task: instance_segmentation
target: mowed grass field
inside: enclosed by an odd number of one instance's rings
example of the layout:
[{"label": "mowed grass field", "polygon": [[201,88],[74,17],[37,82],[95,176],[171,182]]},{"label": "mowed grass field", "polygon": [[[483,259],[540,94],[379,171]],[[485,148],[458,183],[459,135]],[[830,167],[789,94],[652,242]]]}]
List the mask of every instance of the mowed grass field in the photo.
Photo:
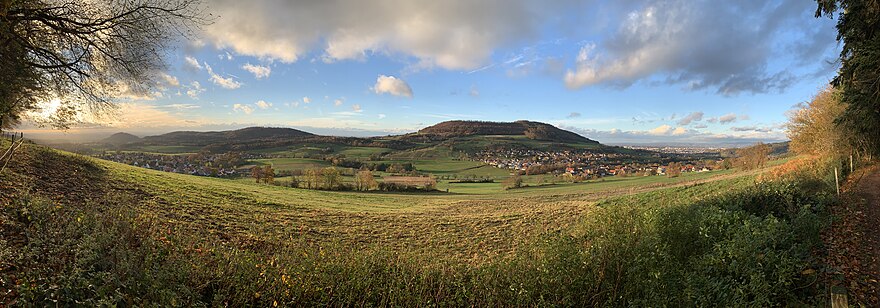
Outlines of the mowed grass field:
[{"label": "mowed grass field", "polygon": [[[535,175],[523,176],[523,182],[527,187],[511,190],[505,190],[503,181],[511,176],[511,170],[496,168],[480,162],[464,160],[446,159],[432,160],[400,160],[376,161],[375,163],[399,164],[412,163],[416,170],[438,177],[438,184],[437,188],[441,191],[456,194],[469,194],[473,195],[490,194],[532,194],[587,193],[605,190],[616,190],[635,187],[653,187],[706,179],[722,175],[734,173],[734,170],[721,170],[706,172],[698,172],[686,173],[679,177],[671,178],[664,176],[649,176],[609,177],[577,183],[564,183],[561,179],[551,175]],[[319,169],[332,166],[329,162],[317,159],[299,158],[272,158],[251,160],[256,165],[272,165],[276,171]],[[453,183],[457,181],[470,178],[483,178],[494,179],[493,183]],[[345,175],[343,182],[353,182],[353,178]],[[239,178],[239,182],[254,182],[249,178]],[[289,181],[289,177],[278,177],[277,181]],[[381,172],[374,172],[378,176],[388,175]]]},{"label": "mowed grass field", "polygon": [[[253,151],[256,153],[262,153],[278,155],[286,157],[306,157],[312,155],[326,154],[335,155],[342,155],[353,158],[367,158],[375,154],[379,154],[391,152],[391,149],[379,147],[361,147],[336,144],[322,144],[304,144],[293,146],[262,149]],[[325,151],[329,149],[329,152]]]},{"label": "mowed grass field", "polygon": [[318,169],[330,166],[329,162],[320,159],[298,158],[273,158],[269,159],[257,159],[251,160],[248,162],[258,165],[270,165],[277,171],[305,170],[310,169]]},{"label": "mowed grass field", "polygon": [[499,193],[368,193],[313,191],[230,180],[160,172],[27,145],[0,179],[0,227],[10,240],[0,242],[0,269],[5,269],[0,286],[17,290],[25,302],[41,307],[53,303],[96,305],[114,303],[121,305],[340,306],[634,306],[652,304],[676,306],[711,306],[720,302],[736,306],[775,306],[783,302],[814,307],[812,250],[816,248],[825,197],[785,182],[756,184],[755,176],[765,170],[689,174],[678,178],[641,177],[520,189]]},{"label": "mowed grass field", "polygon": [[610,177],[574,183],[561,182],[552,175],[537,175],[523,176],[523,184],[528,186],[516,189],[505,190],[503,181],[496,181],[492,183],[454,183],[448,180],[438,182],[438,189],[444,191],[448,188],[450,193],[475,194],[537,195],[548,194],[570,194],[593,193],[608,191],[620,192],[625,193],[627,189],[638,190],[648,189],[698,181],[712,180],[727,175],[736,175],[736,170],[718,170],[718,171],[683,173],[680,177],[669,178],[665,176],[650,176]]},{"label": "mowed grass field", "polygon": [[[97,159],[81,158],[102,171],[103,177],[114,182],[114,186],[137,188],[144,213],[180,227],[207,233],[220,238],[274,242],[292,237],[322,242],[338,242],[362,247],[380,246],[408,252],[427,251],[465,262],[477,262],[487,257],[508,254],[524,243],[533,241],[542,234],[565,230],[576,224],[600,200],[618,195],[642,192],[668,187],[698,184],[720,178],[728,179],[737,176],[733,171],[691,174],[677,178],[653,177],[635,177],[526,188],[504,191],[500,183],[482,184],[451,184],[441,181],[439,189],[451,188],[449,193],[399,193],[318,191],[259,184],[247,179],[233,180],[160,172]],[[465,161],[446,161],[427,166],[436,170],[472,167],[474,163]],[[285,162],[292,165],[321,162],[286,159],[275,163]],[[71,155],[49,150],[61,159]]]}]

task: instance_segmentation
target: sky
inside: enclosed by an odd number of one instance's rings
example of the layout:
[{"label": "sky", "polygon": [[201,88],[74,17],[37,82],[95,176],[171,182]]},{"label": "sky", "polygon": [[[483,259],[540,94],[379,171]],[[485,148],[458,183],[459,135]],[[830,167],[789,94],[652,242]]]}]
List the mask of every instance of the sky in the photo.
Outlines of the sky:
[{"label": "sky", "polygon": [[[221,130],[253,126],[293,127],[320,134],[368,136],[408,133],[447,120],[515,121],[524,119],[549,123],[607,144],[724,145],[784,141],[787,113],[825,86],[838,70],[835,20],[814,17],[816,2],[808,0],[758,1],[705,1],[627,0],[623,1],[431,0],[324,1],[292,0],[247,1],[219,0],[205,3],[214,20],[167,53],[167,70],[160,73],[154,94],[119,96],[116,116],[74,127],[57,135],[102,134],[123,131],[143,136],[178,130]],[[25,131],[46,135],[50,130],[24,126]]]}]

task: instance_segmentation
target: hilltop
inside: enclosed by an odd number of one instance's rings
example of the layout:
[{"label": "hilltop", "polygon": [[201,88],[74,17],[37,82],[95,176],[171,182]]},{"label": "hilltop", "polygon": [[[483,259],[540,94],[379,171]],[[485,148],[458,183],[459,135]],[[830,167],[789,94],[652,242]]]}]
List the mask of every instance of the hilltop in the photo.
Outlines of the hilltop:
[{"label": "hilltop", "polygon": [[443,138],[460,137],[479,135],[505,135],[524,136],[528,139],[568,143],[587,143],[598,144],[598,142],[569,131],[561,129],[549,124],[523,120],[512,122],[465,121],[459,120],[453,120],[439,123],[422,129],[416,133],[420,135],[430,135],[439,136]]},{"label": "hilltop", "polygon": [[228,131],[197,132],[195,131],[178,131],[155,136],[148,136],[142,139],[149,144],[197,145],[202,146],[219,143],[234,143],[249,142],[255,140],[282,139],[292,139],[313,137],[318,135],[291,128],[259,127],[249,127],[241,129]]},{"label": "hilltop", "polygon": [[127,133],[123,132],[119,132],[112,135],[99,141],[101,143],[119,145],[137,142],[141,141],[140,137]]},{"label": "hilltop", "polygon": [[342,149],[352,147],[367,147],[381,149],[388,152],[398,152],[405,156],[415,155],[420,157],[437,156],[437,148],[446,154],[439,155],[445,157],[452,153],[471,153],[487,147],[500,148],[567,149],[580,148],[609,149],[598,142],[549,124],[530,121],[503,122],[469,121],[456,120],[439,123],[408,134],[371,137],[348,137],[320,135],[292,128],[270,127],[251,127],[226,131],[178,131],[140,138],[129,133],[118,133],[94,143],[74,144],[53,144],[53,146],[78,152],[91,151],[99,151],[110,145],[128,150],[171,153],[179,153],[203,151],[213,152],[242,151],[256,151],[270,149],[295,148]]}]

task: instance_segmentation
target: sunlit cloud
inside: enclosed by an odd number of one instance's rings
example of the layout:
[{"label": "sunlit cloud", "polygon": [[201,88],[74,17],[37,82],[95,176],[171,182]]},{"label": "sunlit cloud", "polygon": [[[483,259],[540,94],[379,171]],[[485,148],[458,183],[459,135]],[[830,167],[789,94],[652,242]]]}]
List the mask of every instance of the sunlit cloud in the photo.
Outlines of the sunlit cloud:
[{"label": "sunlit cloud", "polygon": [[246,71],[250,72],[257,79],[261,79],[268,78],[271,73],[271,68],[267,66],[254,65],[247,63],[241,67]]},{"label": "sunlit cloud", "polygon": [[193,99],[198,99],[200,94],[204,92],[205,92],[205,90],[198,81],[193,81],[187,88],[186,95]]},{"label": "sunlit cloud", "polygon": [[379,75],[373,88],[374,92],[378,94],[390,94],[396,96],[400,96],[409,98],[413,98],[413,92],[410,86],[406,82],[401,79],[391,76]]},{"label": "sunlit cloud", "polygon": [[271,107],[272,107],[272,103],[264,101],[265,100],[260,100],[256,102],[255,105],[261,109],[267,109]]},{"label": "sunlit cloud", "polygon": [[216,85],[218,85],[226,89],[236,89],[241,87],[241,83],[235,80],[231,77],[224,77],[216,74],[210,66],[206,64],[205,67],[210,76],[211,81]]},{"label": "sunlit cloud", "polygon": [[185,62],[188,66],[188,67],[196,70],[200,70],[203,68],[199,61],[193,57],[189,56],[186,56],[185,58]]},{"label": "sunlit cloud", "polygon": [[239,112],[241,112],[247,114],[251,114],[254,110],[254,108],[248,105],[244,104],[238,104],[238,103],[233,105],[233,110]]}]

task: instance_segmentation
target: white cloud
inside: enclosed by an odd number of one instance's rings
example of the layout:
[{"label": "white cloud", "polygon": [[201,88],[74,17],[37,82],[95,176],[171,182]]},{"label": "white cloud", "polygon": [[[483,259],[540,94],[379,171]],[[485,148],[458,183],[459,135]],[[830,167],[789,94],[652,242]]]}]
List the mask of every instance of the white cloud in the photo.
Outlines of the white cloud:
[{"label": "white cloud", "polygon": [[120,128],[136,128],[138,129],[164,127],[190,127],[204,124],[203,120],[195,119],[190,116],[185,118],[163,109],[163,107],[169,107],[179,111],[181,109],[194,109],[199,107],[186,104],[179,104],[164,106],[158,106],[147,104],[124,103],[120,105],[118,117],[99,125]]},{"label": "white cloud", "polygon": [[670,128],[658,129],[666,134],[653,134],[653,130],[645,131],[638,130],[628,131],[617,129],[606,130],[584,129],[568,126],[562,126],[561,128],[575,132],[594,140],[607,144],[678,145],[723,147],[751,145],[757,142],[777,142],[786,140],[785,134],[778,132],[763,132],[755,131],[745,132],[713,133],[690,130],[681,127],[674,129]]},{"label": "white cloud", "polygon": [[544,25],[540,22],[553,19],[561,12],[582,12],[583,3],[562,1],[546,3],[523,0],[491,0],[481,1],[459,0],[435,1],[336,1],[280,0],[258,1],[216,0],[211,3],[223,20],[206,27],[207,37],[217,46],[230,48],[240,54],[291,62],[298,60],[315,48],[323,51],[322,60],[331,61],[363,59],[372,54],[401,54],[415,58],[419,67],[439,67],[449,69],[473,69],[482,65],[491,55],[495,48],[536,35]]},{"label": "white cloud", "polygon": [[674,131],[674,129],[672,126],[664,124],[648,131],[649,134],[656,135],[667,135]]},{"label": "white cloud", "polygon": [[169,108],[179,110],[197,109],[201,108],[201,106],[192,104],[171,104],[169,105],[157,106],[157,108]]},{"label": "white cloud", "polygon": [[271,107],[272,105],[272,103],[264,101],[265,100],[260,100],[256,102],[255,105],[261,109],[267,109]]},{"label": "white cloud", "polygon": [[683,135],[687,133],[687,130],[683,127],[677,127],[672,131],[672,135]]},{"label": "white cloud", "polygon": [[210,76],[211,81],[215,84],[220,86],[226,89],[236,89],[241,87],[241,83],[235,80],[231,77],[223,77],[219,75],[214,73],[213,69],[208,65],[206,63],[205,67],[208,72]]},{"label": "white cloud", "polygon": [[308,97],[303,97],[302,100],[303,103],[307,104],[311,103],[311,99]]},{"label": "white cloud", "polygon": [[740,132],[749,132],[749,131],[766,133],[775,131],[772,127],[766,127],[750,126],[746,126],[744,127],[730,127],[731,131]]},{"label": "white cloud", "polygon": [[673,127],[669,125],[664,124],[648,131],[647,130],[647,134],[659,136],[672,135],[676,136],[681,135],[688,133],[687,129],[683,127]]},{"label": "white cloud", "polygon": [[352,106],[352,110],[355,112],[362,112],[361,106],[359,104],[355,104],[353,105]]},{"label": "white cloud", "polygon": [[344,102],[340,99],[336,99],[335,101],[334,99],[334,106],[341,106],[343,103]]},{"label": "white cloud", "polygon": [[380,94],[387,93],[396,96],[401,96],[411,98],[413,97],[413,93],[411,88],[406,82],[401,79],[391,76],[379,75],[373,89],[375,93]]},{"label": "white cloud", "polygon": [[161,76],[160,76],[165,85],[173,87],[179,87],[180,83],[178,79],[174,76],[170,75],[166,73],[162,73]]},{"label": "white cloud", "polygon": [[200,94],[204,92],[206,90],[205,89],[201,87],[200,83],[197,81],[193,81],[188,88],[189,89],[185,92],[190,98],[194,99],[198,99]]},{"label": "white cloud", "polygon": [[233,110],[242,112],[246,114],[250,114],[254,111],[253,107],[250,106],[245,104],[234,104],[233,106]]},{"label": "white cloud", "polygon": [[193,57],[189,56],[186,56],[185,59],[186,64],[191,68],[193,69],[200,70],[203,68],[201,65],[198,60]]},{"label": "white cloud", "polygon": [[386,115],[384,114],[379,114],[376,116],[380,119],[382,119],[386,118]]},{"label": "white cloud", "polygon": [[566,117],[570,119],[573,118],[577,118],[581,117],[581,113],[577,112],[572,112]]},{"label": "white cloud", "polygon": [[737,120],[737,116],[735,114],[731,113],[730,114],[726,114],[719,117],[718,118],[718,122],[722,124],[725,124],[734,122]]},{"label": "white cloud", "polygon": [[271,72],[271,68],[267,66],[254,65],[247,63],[241,67],[254,75],[256,79],[261,79],[270,77]]},{"label": "white cloud", "polygon": [[693,112],[681,119],[676,123],[679,125],[688,125],[692,123],[692,122],[701,121],[705,113],[697,111],[699,112]]},{"label": "white cloud", "polygon": [[[640,80],[649,80],[653,77],[664,83],[685,85],[689,89],[714,89],[721,95],[735,95],[739,93],[763,93],[783,90],[793,83],[796,75],[791,73],[791,67],[771,67],[768,63],[775,58],[796,60],[805,58],[813,62],[834,45],[834,39],[828,35],[817,35],[812,27],[802,26],[809,22],[818,22],[811,16],[816,7],[805,2],[787,1],[776,1],[755,3],[732,1],[646,0],[616,4],[622,6],[629,5],[633,7],[616,27],[616,31],[599,41],[585,44],[577,55],[575,68],[567,70],[563,81],[572,89],[599,84],[626,87]],[[812,51],[803,54],[797,53],[776,54],[776,49],[794,48],[806,44],[800,40],[809,41]],[[743,18],[746,14],[756,18]]]}]

